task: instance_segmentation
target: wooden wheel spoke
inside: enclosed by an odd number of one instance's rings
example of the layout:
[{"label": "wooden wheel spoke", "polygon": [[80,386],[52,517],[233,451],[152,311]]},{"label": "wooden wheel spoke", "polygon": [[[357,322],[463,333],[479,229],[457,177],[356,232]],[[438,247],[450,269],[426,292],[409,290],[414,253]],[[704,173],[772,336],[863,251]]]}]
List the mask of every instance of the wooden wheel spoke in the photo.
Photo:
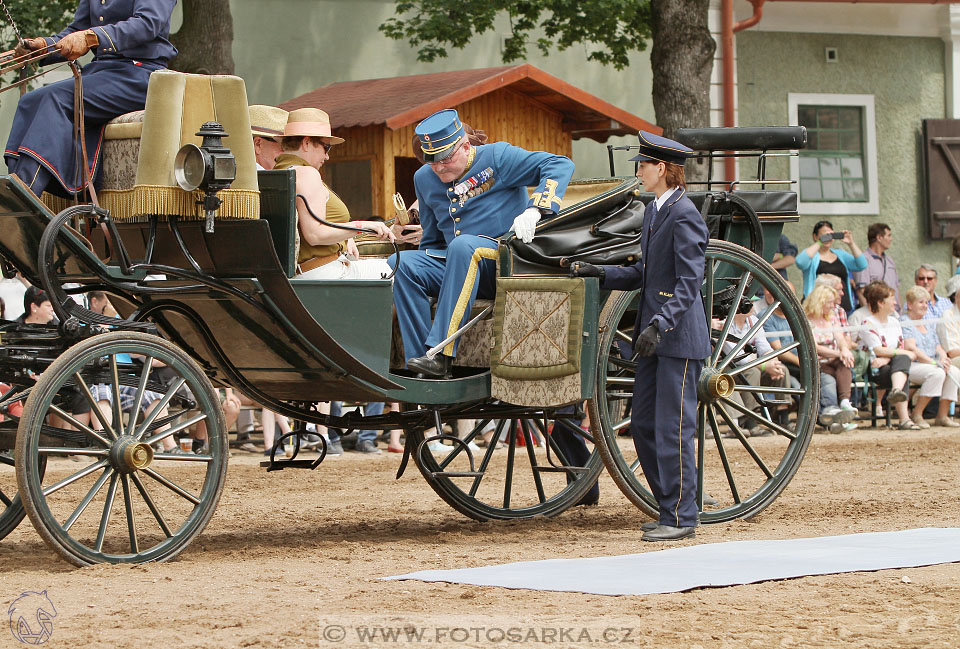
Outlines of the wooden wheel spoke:
[{"label": "wooden wheel spoke", "polygon": [[38,447],[37,451],[39,455],[55,455],[70,456],[74,455],[79,456],[106,457],[109,453],[109,449],[74,448],[62,447]]},{"label": "wooden wheel spoke", "polygon": [[94,547],[96,552],[102,552],[102,549],[116,496],[118,479],[119,475],[115,472],[110,479],[110,483],[106,497]]},{"label": "wooden wheel spoke", "polygon": [[[723,397],[723,401],[732,407],[753,420],[771,430],[791,439],[796,439],[795,433],[768,418],[759,415],[748,409],[736,402]],[[772,477],[772,473],[771,475],[767,477]]]},{"label": "wooden wheel spoke", "polygon": [[[101,411],[98,403],[94,398],[85,381],[79,372],[75,372],[73,376],[77,387],[81,392],[91,409],[91,415],[95,416],[109,436],[111,440],[117,441],[118,437],[111,423],[107,421],[105,417]],[[119,400],[119,395],[114,393],[114,401]]]},{"label": "wooden wheel spoke", "polygon": [[520,419],[520,426],[526,445],[528,457],[531,465],[531,469],[538,498],[540,503],[544,503],[546,499],[534,448],[534,438],[525,419]]},{"label": "wooden wheel spoke", "polygon": [[6,495],[2,489],[0,489],[0,502],[2,502],[4,506],[8,507],[12,505],[12,499]]},{"label": "wooden wheel spoke", "polygon": [[110,354],[110,366],[113,395],[113,423],[116,429],[118,436],[123,434],[123,425],[121,407],[121,388],[116,354]]},{"label": "wooden wheel spoke", "polygon": [[511,419],[509,423],[508,436],[508,449],[507,464],[504,487],[503,504],[503,509],[510,509],[510,504],[513,480],[513,471],[515,462],[516,442],[516,420]]},{"label": "wooden wheel spoke", "polygon": [[506,422],[502,419],[496,426],[483,458],[477,470],[478,474],[474,479],[468,492],[470,497],[475,497],[491,460],[498,444],[504,426]]},{"label": "wooden wheel spoke", "polygon": [[6,455],[0,454],[0,464],[6,465],[11,467],[15,466],[15,462],[13,458]]},{"label": "wooden wheel spoke", "polygon": [[136,529],[135,513],[133,508],[132,495],[127,474],[122,476],[122,485],[129,540],[131,553],[135,554],[139,553],[139,546]]},{"label": "wooden wheel spoke", "polygon": [[772,316],[775,309],[779,307],[781,303],[776,301],[772,304],[768,305],[764,312],[759,316],[754,324],[740,339],[717,367],[717,371],[723,371],[742,349],[754,339],[768,319]]},{"label": "wooden wheel spoke", "polygon": [[47,497],[59,490],[108,465],[109,461],[106,457],[95,463],[90,465],[54,484],[42,490],[42,494]]},{"label": "wooden wheel spoke", "polygon": [[79,518],[102,488],[114,473],[114,469],[108,466],[83,498],[74,511],[62,525],[63,531],[68,531]]},{"label": "wooden wheel spoke", "polygon": [[201,412],[175,426],[155,434],[143,440],[144,443],[153,444],[162,440],[172,435],[180,432],[199,422],[207,419],[207,415]]},{"label": "wooden wheel spoke", "polygon": [[[767,477],[768,479],[773,477],[773,472],[768,468],[763,460],[749,442],[740,427],[727,412],[725,408],[721,408],[721,412],[747,452],[754,460]],[[733,401],[726,398],[719,399],[725,406],[729,406],[745,415],[749,416],[758,421],[763,421],[760,417],[748,409]]]},{"label": "wooden wheel spoke", "polygon": [[85,424],[78,421],[72,414],[68,413],[57,406],[51,404],[50,410],[78,429],[99,442],[105,447],[108,447],[113,443],[102,435]]},{"label": "wooden wheel spoke", "polygon": [[172,533],[165,519],[147,490],[146,487],[137,473],[133,473],[130,477],[134,483],[145,502],[167,538],[172,537]]},{"label": "wooden wheel spoke", "polygon": [[[741,501],[739,494],[729,461],[721,437],[719,424],[716,418],[716,413],[713,407],[710,407],[707,413],[714,436],[718,451],[731,494],[735,503],[740,505]],[[728,421],[730,419],[726,412],[720,407],[721,413]]]},{"label": "wooden wheel spoke", "polygon": [[737,366],[727,374],[731,376],[735,376],[769,361],[777,358],[783,354],[791,351],[799,347],[799,343],[795,342],[780,348],[746,363]]},{"label": "wooden wheel spoke", "polygon": [[140,405],[142,402],[146,387],[153,364],[154,360],[152,356],[147,356],[144,361],[139,378],[132,409],[126,431],[126,435],[132,435],[136,428],[137,422],[140,412]]},{"label": "wooden wheel spoke", "polygon": [[172,481],[160,474],[153,468],[147,467],[142,471],[151,477],[159,483],[190,502],[195,505],[200,505],[200,499],[195,496]]},{"label": "wooden wheel spoke", "polygon": [[[144,420],[136,430],[136,434],[134,436],[138,439],[142,439],[143,435],[147,432],[151,425],[157,417],[167,406],[176,393],[185,383],[186,379],[181,376],[169,386],[166,392],[154,408],[144,419]],[[140,404],[135,404],[136,409]]]},{"label": "wooden wheel spoke", "polygon": [[[718,337],[718,341],[709,361],[708,365],[712,366],[716,364],[722,350],[731,326],[733,322],[733,317],[742,300],[745,289],[748,282],[749,273],[745,273],[741,277],[737,285],[736,293]],[[708,314],[707,317],[712,320],[712,314]]]}]

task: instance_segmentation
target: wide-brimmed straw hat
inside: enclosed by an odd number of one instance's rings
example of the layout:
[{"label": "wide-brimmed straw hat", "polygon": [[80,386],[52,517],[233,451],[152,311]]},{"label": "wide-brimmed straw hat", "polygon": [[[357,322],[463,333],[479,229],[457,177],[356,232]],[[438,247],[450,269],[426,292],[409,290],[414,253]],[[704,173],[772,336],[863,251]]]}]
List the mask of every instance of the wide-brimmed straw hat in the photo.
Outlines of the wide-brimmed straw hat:
[{"label": "wide-brimmed straw hat", "polygon": [[345,139],[333,136],[329,117],[325,111],[315,108],[307,108],[295,109],[289,113],[283,133],[283,137],[306,136],[321,138],[326,143],[331,145],[343,143]]},{"label": "wide-brimmed straw hat", "polygon": [[265,105],[251,105],[249,108],[249,118],[252,135],[255,136],[274,138],[282,137],[287,120],[288,115],[287,111],[277,107]]}]

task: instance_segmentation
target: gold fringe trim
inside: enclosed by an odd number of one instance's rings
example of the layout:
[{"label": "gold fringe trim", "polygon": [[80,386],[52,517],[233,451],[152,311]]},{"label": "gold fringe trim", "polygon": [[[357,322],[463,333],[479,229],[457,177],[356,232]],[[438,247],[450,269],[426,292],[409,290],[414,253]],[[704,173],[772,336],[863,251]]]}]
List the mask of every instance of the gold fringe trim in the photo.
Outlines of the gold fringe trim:
[{"label": "gold fringe trim", "polygon": [[[117,222],[145,222],[152,215],[164,216],[173,214],[185,220],[201,220],[205,218],[202,209],[203,191],[186,192],[177,187],[146,185],[137,185],[129,190],[102,190],[98,195],[101,206],[109,211]],[[222,203],[216,214],[216,219],[260,219],[260,191],[245,189],[227,189],[217,193]],[[52,212],[57,213],[75,203],[70,199],[66,199],[43,192],[42,200]]]}]

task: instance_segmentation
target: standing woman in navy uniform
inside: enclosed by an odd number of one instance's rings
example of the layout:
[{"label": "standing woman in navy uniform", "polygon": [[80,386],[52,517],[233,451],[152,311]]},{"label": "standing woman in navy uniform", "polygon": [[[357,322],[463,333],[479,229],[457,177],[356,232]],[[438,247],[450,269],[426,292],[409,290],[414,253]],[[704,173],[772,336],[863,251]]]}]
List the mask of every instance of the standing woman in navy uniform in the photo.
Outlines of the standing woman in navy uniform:
[{"label": "standing woman in navy uniform", "polygon": [[646,189],[657,197],[646,206],[641,241],[642,258],[633,266],[593,266],[582,264],[571,272],[575,275],[600,277],[602,288],[621,290],[643,289],[634,332],[634,350],[638,356],[633,396],[631,429],[642,470],[659,505],[659,522],[644,524],[644,541],[667,541],[694,536],[698,522],[697,473],[694,441],[697,423],[697,381],[711,345],[700,291],[704,276],[708,229],[699,211],[685,194],[684,161],[693,154],[692,150],[672,140],[641,131],[639,155],[631,159],[640,163],[637,174]]},{"label": "standing woman in navy uniform", "polygon": [[[77,59],[93,49],[95,57],[82,70],[86,146],[93,177],[97,177],[103,132],[106,122],[119,115],[144,108],[149,75],[154,70],[166,68],[169,60],[178,52],[169,41],[170,17],[177,0],[80,0],[73,21],[57,36],[27,39],[17,47],[17,55],[48,46],[56,47],[41,63],[48,64]],[[74,79],[67,79],[29,92],[20,99],[4,153],[7,169],[26,183],[38,197],[45,191],[66,197],[86,185],[74,136]]]}]

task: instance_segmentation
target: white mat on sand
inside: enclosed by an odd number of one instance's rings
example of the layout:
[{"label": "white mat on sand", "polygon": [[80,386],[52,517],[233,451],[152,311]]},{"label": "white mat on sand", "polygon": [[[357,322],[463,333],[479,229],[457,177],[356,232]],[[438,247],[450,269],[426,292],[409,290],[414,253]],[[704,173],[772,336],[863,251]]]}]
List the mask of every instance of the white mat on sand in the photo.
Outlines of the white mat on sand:
[{"label": "white mat on sand", "polygon": [[922,566],[960,561],[960,528],[926,528],[911,530],[783,540],[758,540],[704,544],[622,556],[532,561],[465,569],[428,570],[384,578],[390,580],[412,579],[431,582],[437,581],[509,588],[577,592],[610,595],[637,595],[686,591],[695,588],[735,585],[805,576]]}]

